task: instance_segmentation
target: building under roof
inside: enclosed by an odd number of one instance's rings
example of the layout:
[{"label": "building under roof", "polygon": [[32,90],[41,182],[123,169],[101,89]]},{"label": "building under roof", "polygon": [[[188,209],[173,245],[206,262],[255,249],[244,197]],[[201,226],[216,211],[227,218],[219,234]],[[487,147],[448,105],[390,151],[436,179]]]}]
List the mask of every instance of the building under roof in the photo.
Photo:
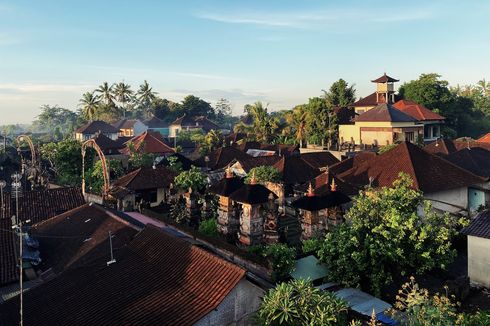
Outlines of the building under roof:
[{"label": "building under roof", "polygon": [[125,143],[125,148],[121,150],[121,154],[129,155],[131,151],[128,144],[132,144],[134,146],[134,150],[140,153],[153,154],[171,154],[176,152],[164,142],[162,135],[158,132],[146,131],[139,135],[134,137]]},{"label": "building under roof", "polygon": [[[23,221],[30,220],[33,225],[47,219],[63,213],[67,211],[85,204],[85,200],[80,188],[57,188],[55,189],[49,189],[23,192],[22,196],[19,199],[19,216]],[[4,193],[4,200],[5,210],[2,211],[0,217],[9,219],[15,214],[16,206],[15,200],[10,193]]]},{"label": "building under roof", "polygon": [[477,147],[472,148],[465,148],[458,151],[452,153],[444,157],[447,160],[456,165],[481,177],[488,179],[490,178],[490,151]]},{"label": "building under roof", "polygon": [[[182,239],[174,237],[153,226],[149,225],[127,245],[114,251],[114,263],[107,265],[108,257],[97,259],[88,264],[69,269],[48,282],[32,289],[24,294],[24,324],[30,325],[192,325],[213,313],[245,276],[244,270]],[[5,325],[19,324],[19,301],[13,298],[0,306],[0,324]],[[234,296],[229,299],[230,305],[236,309],[235,304],[240,299]],[[247,296],[247,291],[236,295]]]},{"label": "building under roof", "polygon": [[104,121],[98,120],[94,121],[91,121],[80,127],[75,131],[76,133],[85,134],[94,134],[98,133],[109,134],[117,134],[119,131],[119,129],[111,125]]},{"label": "building under roof", "polygon": [[418,120],[413,117],[399,110],[393,106],[386,103],[382,103],[364,113],[361,114],[354,119],[357,122],[415,122]]},{"label": "building under roof", "polygon": [[31,229],[31,235],[39,241],[39,250],[41,254],[42,261],[38,268],[45,271],[51,268],[54,273],[58,273],[70,267],[82,266],[97,258],[110,258],[109,231],[113,238],[112,244],[114,248],[119,248],[129,243],[139,230],[126,221],[97,204],[86,204],[36,224]]},{"label": "building under roof", "polygon": [[414,188],[422,191],[425,193],[430,193],[470,186],[484,182],[482,178],[449,162],[438,156],[430,154],[417,146],[407,142],[403,142],[394,148],[380,155],[370,156],[363,161],[352,158],[338,163],[332,167],[332,170],[338,178],[357,186],[369,185],[370,183],[374,186],[391,186],[393,182],[397,179],[400,172],[404,172],[412,178]]},{"label": "building under roof", "polygon": [[393,108],[394,107],[403,112],[411,116],[419,121],[441,121],[446,119],[444,117],[420,104],[413,101],[407,100],[402,99],[393,104]]},{"label": "building under roof", "polygon": [[251,157],[247,154],[232,146],[218,148],[209,153],[205,156],[201,156],[200,158],[195,161],[196,165],[201,167],[205,167],[211,170],[221,169],[229,165],[232,161],[237,160],[246,160]]},{"label": "building under roof", "polygon": [[173,181],[177,173],[165,166],[156,166],[154,167],[141,167],[121,177],[113,182],[112,186],[116,188],[119,187],[128,189],[132,191],[146,190],[160,188],[168,188]]}]

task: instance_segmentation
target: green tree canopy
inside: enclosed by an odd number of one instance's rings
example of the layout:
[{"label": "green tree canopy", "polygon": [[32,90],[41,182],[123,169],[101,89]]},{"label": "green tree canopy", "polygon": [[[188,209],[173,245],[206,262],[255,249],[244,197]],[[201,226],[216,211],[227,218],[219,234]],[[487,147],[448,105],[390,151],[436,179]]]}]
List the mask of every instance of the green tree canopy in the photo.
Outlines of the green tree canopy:
[{"label": "green tree canopy", "polygon": [[215,113],[213,108],[210,103],[207,102],[196,96],[192,95],[187,95],[184,99],[181,104],[182,109],[187,115],[192,117],[199,116],[205,116],[211,119],[215,119]]},{"label": "green tree canopy", "polygon": [[309,142],[317,144],[324,144],[326,140],[331,142],[334,140],[337,127],[336,115],[334,114],[332,105],[331,107],[324,98],[315,97],[309,99],[307,106],[308,115],[306,122],[306,132]]},{"label": "green tree canopy", "polygon": [[208,182],[207,177],[198,167],[192,166],[190,170],[181,172],[180,174],[176,176],[174,182],[176,186],[185,191],[191,189],[194,191],[200,191],[205,188]]},{"label": "green tree canopy", "polygon": [[339,79],[339,80],[333,83],[330,88],[328,92],[325,92],[325,97],[327,101],[330,105],[335,106],[346,107],[354,102],[355,102],[355,90],[354,85],[349,86],[347,82],[343,79]]},{"label": "green tree canopy", "polygon": [[[456,228],[462,223],[447,214],[442,215],[434,212],[429,202],[424,202],[422,193],[412,188],[412,181],[408,175],[401,173],[398,179],[394,182],[392,187],[384,187],[378,191],[368,190],[361,192],[354,202],[353,207],[345,214],[346,222],[337,227],[327,235],[319,252],[320,260],[329,267],[329,278],[348,286],[359,287],[374,294],[379,295],[383,286],[405,275],[427,272],[436,268],[444,269],[454,258],[455,252],[451,247],[451,240],[456,233]],[[420,206],[424,206],[424,217],[417,215]]]},{"label": "green tree canopy", "polygon": [[347,314],[348,308],[345,302],[335,297],[333,293],[328,292],[317,289],[310,282],[303,280],[294,280],[287,283],[282,283],[267,292],[263,299],[257,314],[257,321],[261,325],[347,325]]},{"label": "green tree canopy", "polygon": [[[445,124],[443,127],[443,132],[444,136],[454,137],[459,136],[469,136],[476,137],[486,132],[490,129],[490,116],[486,115],[485,98],[476,94],[464,93],[460,88],[450,89],[449,84],[446,80],[441,80],[439,75],[435,73],[421,74],[419,79],[404,83],[399,90],[399,94],[405,99],[411,100],[421,104],[432,110],[436,111],[446,118]],[[481,95],[486,91],[481,90]],[[477,108],[478,104],[482,108]]]},{"label": "green tree canopy", "polygon": [[[54,142],[43,144],[40,149],[41,158],[49,163],[50,169],[54,174],[56,183],[68,186],[81,186],[82,163],[81,142],[74,140],[68,139],[58,142]],[[91,166],[95,154],[93,150],[89,148],[86,152],[85,162],[87,166]]]},{"label": "green tree canopy", "polygon": [[279,171],[275,167],[271,166],[257,166],[259,167],[252,168],[247,175],[245,179],[245,183],[250,183],[252,176],[255,176],[256,182],[274,182],[276,183],[281,181],[281,175]]},{"label": "green tree canopy", "polygon": [[76,123],[78,118],[76,113],[70,110],[57,106],[42,105],[41,108],[41,112],[33,123],[32,128],[34,131],[45,132],[53,132],[58,127],[63,131],[63,135],[67,135],[72,133],[75,129]]},{"label": "green tree canopy", "polygon": [[[102,161],[97,160],[93,166],[86,172],[86,186],[91,193],[101,194],[104,182],[103,181],[103,176]],[[114,180],[124,175],[124,170],[121,161],[117,160],[107,160],[107,166],[110,178],[110,180]]]}]

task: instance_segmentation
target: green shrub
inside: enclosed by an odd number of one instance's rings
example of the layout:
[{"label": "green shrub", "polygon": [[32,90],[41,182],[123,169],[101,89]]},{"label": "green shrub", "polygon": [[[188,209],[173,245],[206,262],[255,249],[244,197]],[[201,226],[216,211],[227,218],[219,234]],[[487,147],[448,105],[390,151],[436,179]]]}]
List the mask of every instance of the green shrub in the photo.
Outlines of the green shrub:
[{"label": "green shrub", "polygon": [[212,218],[212,219],[205,220],[200,223],[198,230],[198,232],[208,236],[216,237],[219,235],[217,225],[217,220]]},{"label": "green shrub", "polygon": [[282,283],[267,292],[262,301],[257,314],[257,322],[261,325],[347,325],[347,306],[345,302],[335,297],[334,294],[314,288],[311,282],[303,280],[293,280],[287,283]]},{"label": "green shrub", "polygon": [[322,244],[322,240],[318,238],[313,238],[309,239],[302,241],[302,249],[303,253],[311,253],[316,254],[317,252],[320,248]]}]

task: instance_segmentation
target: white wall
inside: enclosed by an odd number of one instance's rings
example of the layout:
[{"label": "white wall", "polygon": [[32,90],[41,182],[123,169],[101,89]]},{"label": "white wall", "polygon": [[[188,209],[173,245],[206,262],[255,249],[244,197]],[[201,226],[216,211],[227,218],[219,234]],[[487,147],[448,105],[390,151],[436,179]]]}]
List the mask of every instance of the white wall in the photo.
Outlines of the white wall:
[{"label": "white wall", "polygon": [[488,239],[472,236],[468,236],[468,273],[471,283],[483,286],[490,288],[490,239]]},{"label": "white wall", "polygon": [[134,136],[139,135],[148,130],[148,127],[139,120],[136,120],[136,121],[133,127],[134,131]]},{"label": "white wall", "polygon": [[425,193],[424,198],[432,202],[433,208],[437,209],[451,213],[458,213],[463,209],[467,209],[468,205],[468,187],[463,187],[434,193]]},{"label": "white wall", "polygon": [[254,314],[260,305],[262,295],[263,297],[265,291],[243,278],[234,288],[217,307],[217,308],[196,323],[195,325],[203,326],[220,325],[254,325],[253,320]]}]

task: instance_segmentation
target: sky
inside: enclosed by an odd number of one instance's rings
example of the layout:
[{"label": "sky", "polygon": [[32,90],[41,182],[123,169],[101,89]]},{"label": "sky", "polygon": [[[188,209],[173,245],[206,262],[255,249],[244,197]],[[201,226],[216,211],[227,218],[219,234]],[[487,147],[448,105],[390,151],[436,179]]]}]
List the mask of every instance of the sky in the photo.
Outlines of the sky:
[{"label": "sky", "polygon": [[262,101],[269,104],[270,110],[289,109],[295,105],[307,102],[310,97],[318,96],[340,77],[355,85],[358,97],[368,95],[375,90],[371,81],[385,72],[403,82],[415,79],[422,73],[436,72],[453,85],[475,83],[483,78],[490,79],[490,0],[435,0],[387,1],[383,0],[303,1],[275,0],[221,1],[117,1],[25,0],[0,1],[0,125],[14,123],[30,123],[38,114],[42,104],[58,105],[75,111],[82,93],[94,89],[104,81],[113,82],[125,81],[135,88],[146,79],[161,96],[179,102],[186,94],[194,94],[212,103],[226,97],[232,104],[234,114],[242,114],[244,104]]}]

